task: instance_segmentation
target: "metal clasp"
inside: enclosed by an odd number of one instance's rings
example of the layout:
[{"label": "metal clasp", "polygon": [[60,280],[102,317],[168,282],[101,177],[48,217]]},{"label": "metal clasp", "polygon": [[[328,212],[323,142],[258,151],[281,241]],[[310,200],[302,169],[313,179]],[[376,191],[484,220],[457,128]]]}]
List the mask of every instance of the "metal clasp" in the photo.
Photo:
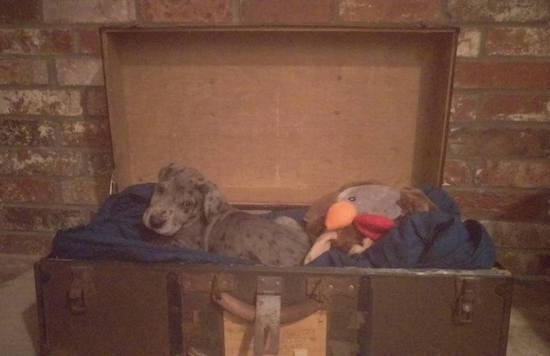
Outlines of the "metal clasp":
[{"label": "metal clasp", "polygon": [[477,287],[478,281],[474,278],[464,277],[466,278],[459,278],[456,282],[456,301],[453,318],[455,323],[462,324],[468,324],[473,322],[474,306],[477,300]]},{"label": "metal clasp", "polygon": [[72,267],[72,281],[67,296],[68,307],[73,314],[81,314],[85,312],[89,303],[88,297],[95,291],[89,267]]},{"label": "metal clasp", "polygon": [[259,276],[257,283],[256,310],[254,347],[254,354],[266,356],[269,355],[278,355],[279,351],[279,343],[281,312],[281,301],[282,281],[282,277],[271,277]]}]

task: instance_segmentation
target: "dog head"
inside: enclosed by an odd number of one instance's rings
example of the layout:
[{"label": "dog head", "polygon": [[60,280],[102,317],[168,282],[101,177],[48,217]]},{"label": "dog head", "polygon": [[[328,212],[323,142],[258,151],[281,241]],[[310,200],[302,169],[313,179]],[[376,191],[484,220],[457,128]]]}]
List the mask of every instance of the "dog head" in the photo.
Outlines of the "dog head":
[{"label": "dog head", "polygon": [[162,235],[173,236],[179,231],[200,222],[206,225],[217,215],[229,209],[229,205],[216,186],[205,178],[196,170],[190,167],[180,167],[172,163],[160,170],[157,183],[149,204],[143,215],[143,223],[149,228]]}]

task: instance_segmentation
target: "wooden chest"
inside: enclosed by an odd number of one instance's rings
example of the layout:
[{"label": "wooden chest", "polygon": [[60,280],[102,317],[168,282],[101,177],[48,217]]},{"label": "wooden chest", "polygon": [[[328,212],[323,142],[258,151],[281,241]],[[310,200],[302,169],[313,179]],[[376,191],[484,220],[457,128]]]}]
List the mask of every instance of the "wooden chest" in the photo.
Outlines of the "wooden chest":
[{"label": "wooden chest", "polygon": [[[217,183],[232,203],[268,206],[301,206],[345,183],[375,179],[392,185],[441,185],[457,37],[455,28],[408,29],[332,28],[232,28],[104,29],[102,38],[110,121],[116,170],[114,176],[119,188],[155,180],[159,168],[171,160],[195,167]],[[412,355],[505,355],[511,302],[512,282],[509,272],[496,270],[425,270],[303,267],[286,268],[74,260],[45,258],[36,265],[37,298],[41,323],[41,353],[56,355]]]}]

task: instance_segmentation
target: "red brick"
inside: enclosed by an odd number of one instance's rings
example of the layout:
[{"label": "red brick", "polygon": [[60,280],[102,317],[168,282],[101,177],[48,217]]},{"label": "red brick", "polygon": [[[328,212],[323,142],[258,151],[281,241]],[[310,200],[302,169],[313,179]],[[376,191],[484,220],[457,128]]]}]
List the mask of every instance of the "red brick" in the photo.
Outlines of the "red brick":
[{"label": "red brick", "polygon": [[96,152],[90,153],[85,162],[86,164],[85,170],[86,175],[93,176],[111,176],[114,168],[114,164],[111,151],[107,152]]},{"label": "red brick", "polygon": [[492,237],[496,246],[500,247],[511,248],[536,249],[550,249],[550,224],[546,223],[521,222],[517,221],[483,221],[483,224]]},{"label": "red brick", "polygon": [[0,208],[0,225],[3,229],[13,231],[54,232],[59,229],[63,229],[84,224],[88,222],[88,214],[80,210],[68,209],[21,207],[4,206]]},{"label": "red brick", "polygon": [[549,275],[550,271],[550,266],[548,266],[548,262],[550,259],[550,252],[546,251],[538,251],[518,249],[513,249],[499,248],[497,251],[497,259],[500,264],[514,275],[516,276],[523,275]]},{"label": "red brick", "polygon": [[6,59],[0,60],[0,84],[18,84],[22,85],[37,84],[48,84],[48,75],[47,64],[45,60],[30,60],[17,58],[19,59]]},{"label": "red brick", "polygon": [[73,150],[71,151],[65,151],[50,149],[40,149],[24,149],[4,151],[0,155],[0,174],[6,175],[39,176],[79,176],[85,174],[85,166],[87,158],[84,153]]},{"label": "red brick", "polygon": [[445,162],[443,178],[443,185],[448,186],[463,185],[471,182],[471,178],[472,176],[471,171],[468,165],[465,161],[453,159],[447,159]]},{"label": "red brick", "polygon": [[550,20],[550,2],[546,0],[512,1],[478,0],[448,0],[447,10],[451,21],[468,22],[516,22],[545,21]]},{"label": "red brick", "polygon": [[62,22],[67,23],[101,23],[124,22],[133,22],[136,18],[134,0],[65,0],[61,1],[57,0],[42,0],[43,4],[43,16],[46,23]]},{"label": "red brick", "polygon": [[99,33],[97,30],[90,30],[88,31],[81,31],[78,33],[79,41],[79,46],[80,50],[79,52],[91,54],[101,54],[101,45]]},{"label": "red brick", "polygon": [[446,189],[460,207],[463,216],[478,219],[486,219],[519,220],[523,219],[532,220],[536,219],[543,220],[548,219],[548,199],[550,199],[549,193],[544,191],[505,190],[470,189],[462,188],[445,187]]},{"label": "red brick", "polygon": [[2,0],[0,3],[0,23],[7,24],[26,24],[40,21],[41,10],[40,7],[41,3],[39,0]]},{"label": "red brick", "polygon": [[550,96],[546,95],[485,95],[482,101],[479,115],[481,119],[519,121],[524,122],[531,121],[538,122],[543,121],[550,122]]},{"label": "red brick", "polygon": [[516,28],[490,28],[487,33],[486,50],[489,55],[509,55],[546,56],[550,56],[550,29],[546,28],[531,28],[518,27]]},{"label": "red brick", "polygon": [[82,114],[81,97],[80,92],[76,90],[50,90],[34,89],[22,90],[0,89],[0,114],[46,115],[77,116]]},{"label": "red brick", "polygon": [[550,62],[520,62],[498,61],[464,61],[458,60],[455,73],[455,87],[460,88],[467,88],[471,89],[475,88],[496,89],[521,89],[548,90],[550,87]]},{"label": "red brick", "polygon": [[49,37],[48,40],[43,47],[43,52],[64,53],[68,53],[74,51],[74,44],[73,37],[71,32],[67,30],[52,30],[48,33]]},{"label": "red brick", "polygon": [[353,22],[369,22],[380,23],[403,22],[418,22],[422,21],[431,22],[440,19],[440,0],[404,0],[398,1],[376,0],[339,0],[337,3],[339,16],[341,20]]},{"label": "red brick", "polygon": [[110,148],[110,133],[108,125],[106,121],[78,121],[74,122],[69,122],[61,124],[60,143],[64,146],[93,147],[106,148]]},{"label": "red brick", "polygon": [[63,202],[66,204],[89,204],[98,205],[104,201],[108,197],[109,191],[110,176],[106,176],[102,177],[95,177],[91,178],[87,177],[79,177],[72,179],[61,181]]},{"label": "red brick", "polygon": [[150,22],[173,22],[196,23],[230,23],[232,19],[232,0],[194,0],[182,1],[160,0],[139,0],[137,4],[144,20]]},{"label": "red brick", "polygon": [[456,122],[464,122],[476,120],[477,116],[477,110],[478,96],[474,94],[465,94],[455,93],[452,98],[451,109],[450,111],[451,115],[451,121]]},{"label": "red brick", "polygon": [[57,77],[59,84],[64,85],[103,85],[104,83],[103,68],[101,59],[92,57],[87,57],[85,58],[61,58],[56,60]]},{"label": "red brick", "polygon": [[40,120],[37,124],[34,136],[33,145],[40,146],[54,146],[56,143],[56,128],[55,124],[44,120]]},{"label": "red brick", "polygon": [[15,120],[4,120],[0,122],[0,141],[4,145],[12,146],[19,145],[30,145],[33,139],[33,135],[32,132],[35,131],[35,123]]},{"label": "red brick", "polygon": [[526,157],[545,157],[548,153],[550,149],[550,130],[538,129],[493,128],[474,128],[464,127],[451,130],[448,139],[448,154],[456,156],[477,156],[492,157],[496,156],[501,157],[507,156]]},{"label": "red brick", "polygon": [[457,56],[462,57],[478,57],[480,53],[481,45],[481,39],[482,35],[480,29],[470,28],[461,28],[458,40]]},{"label": "red brick", "polygon": [[242,3],[241,8],[240,19],[242,23],[278,23],[301,24],[324,23],[332,22],[333,19],[332,0],[296,0],[292,1],[278,0],[249,0]]},{"label": "red brick", "polygon": [[44,256],[50,252],[51,248],[51,243],[54,235],[50,233],[23,232],[17,233],[2,233],[0,235],[0,250],[2,253],[15,254],[35,255]]},{"label": "red brick", "polygon": [[476,182],[480,185],[484,186],[505,187],[532,188],[548,188],[550,185],[550,162],[547,160],[521,160],[488,160],[480,163],[476,173]]},{"label": "red brick", "polygon": [[0,182],[0,202],[9,203],[49,203],[57,201],[57,195],[56,182],[49,180],[30,178],[14,178],[4,177]]},{"label": "red brick", "polygon": [[59,29],[36,29],[29,28],[25,29],[0,29],[0,53],[7,54],[60,54],[73,52],[74,48],[74,44],[73,37],[70,31]]},{"label": "red brick", "polygon": [[55,129],[52,123],[46,121],[14,120],[2,120],[0,123],[0,141],[2,145],[13,146],[51,146],[55,145]]},{"label": "red brick", "polygon": [[106,94],[104,87],[89,87],[86,93],[86,104],[85,102],[86,111],[89,115],[96,116],[101,115],[99,116],[104,116],[108,114]]}]

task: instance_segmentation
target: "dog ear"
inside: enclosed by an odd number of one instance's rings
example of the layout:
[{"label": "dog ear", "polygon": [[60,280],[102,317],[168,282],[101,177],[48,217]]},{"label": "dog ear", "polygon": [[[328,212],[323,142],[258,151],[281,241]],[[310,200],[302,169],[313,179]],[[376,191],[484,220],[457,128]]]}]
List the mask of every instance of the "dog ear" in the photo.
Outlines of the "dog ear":
[{"label": "dog ear", "polygon": [[209,224],[216,216],[221,214],[225,212],[230,209],[230,206],[216,185],[208,181],[198,187],[203,195],[204,199],[203,204],[203,212],[206,219]]},{"label": "dog ear", "polygon": [[177,170],[176,164],[172,162],[166,166],[161,168],[158,175],[158,180],[160,181],[164,180],[174,174]]}]

